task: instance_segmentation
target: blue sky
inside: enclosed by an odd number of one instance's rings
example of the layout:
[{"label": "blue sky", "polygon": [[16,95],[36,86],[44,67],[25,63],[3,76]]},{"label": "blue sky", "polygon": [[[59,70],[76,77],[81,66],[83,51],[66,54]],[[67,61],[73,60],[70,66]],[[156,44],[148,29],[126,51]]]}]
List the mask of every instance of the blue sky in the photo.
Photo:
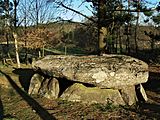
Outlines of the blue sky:
[{"label": "blue sky", "polygon": [[[84,20],[84,17],[81,16],[68,10],[68,12],[66,9],[66,12],[62,11],[57,12],[57,11],[54,10],[54,7],[52,7],[53,3],[49,4],[51,5],[50,10],[52,11],[46,12],[44,13],[49,13],[45,15],[51,15],[53,14],[53,17],[51,16],[53,18],[55,19],[49,19],[49,21],[53,21],[56,19],[54,18],[60,17],[64,19],[65,20],[71,20],[80,22]],[[87,16],[91,16],[93,15],[91,11],[92,11],[92,8],[90,7],[91,3],[86,2],[82,2],[86,0],[63,0],[66,1],[74,1],[70,4],[72,4],[70,7],[86,15]],[[20,15],[19,19],[20,21],[23,20],[24,16],[23,10],[20,9],[24,9],[24,8],[23,4],[21,7],[18,8],[20,8],[18,12],[19,12],[19,17]],[[153,3],[152,7],[155,7],[156,5],[160,0],[141,0],[143,1],[147,1]],[[21,3],[25,3],[23,2],[26,1],[28,5],[27,5],[30,9],[29,5],[31,4],[28,4],[28,1],[33,1],[31,0],[20,0]],[[32,13],[32,11],[28,11],[30,12],[27,12],[27,14],[30,18],[29,14],[30,15],[29,13]],[[31,20],[29,23],[32,23],[32,19],[29,18],[28,21]],[[47,18],[43,21],[47,22],[48,18],[47,20],[48,17],[44,17]],[[40,1],[44,2],[43,1],[43,0],[37,0]],[[62,0],[56,0],[59,1],[64,1]],[[44,0],[45,1],[46,1],[48,0]],[[10,0],[12,1],[14,0]],[[34,8],[34,5],[33,6]]]},{"label": "blue sky", "polygon": [[[89,10],[93,9],[90,7],[90,4],[85,2],[84,4],[80,4],[85,0],[75,0],[72,5],[73,5],[72,8],[74,8],[74,9],[79,11],[88,16],[92,16],[92,12]],[[65,19],[71,19],[75,21],[81,21],[85,18],[83,17],[78,15],[72,12],[68,11],[68,12],[61,16],[62,17]],[[155,7],[158,2],[160,2],[160,0],[143,0],[148,2],[153,4],[151,6],[151,7]]]},{"label": "blue sky", "polygon": [[[91,13],[92,8],[90,6],[91,4],[86,2],[82,4],[83,3],[81,2],[85,0],[75,0],[76,1],[72,0],[74,1],[72,4],[72,8],[88,16],[92,16],[92,11]],[[69,10],[66,14],[61,16],[62,17],[64,17],[64,19],[72,19],[74,21],[80,21],[84,20],[84,17],[81,16],[77,14],[70,11]]]}]

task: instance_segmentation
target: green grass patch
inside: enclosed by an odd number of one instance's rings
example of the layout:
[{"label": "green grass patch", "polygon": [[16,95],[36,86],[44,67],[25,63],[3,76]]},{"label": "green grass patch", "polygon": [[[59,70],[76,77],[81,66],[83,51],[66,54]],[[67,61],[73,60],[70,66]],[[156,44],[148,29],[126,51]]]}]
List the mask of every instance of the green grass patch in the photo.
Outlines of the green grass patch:
[{"label": "green grass patch", "polygon": [[77,55],[81,54],[79,55],[84,54],[86,54],[86,51],[81,48],[77,47],[66,47],[66,50],[64,46],[58,46],[60,47],[47,49],[45,48],[46,53],[48,50],[48,52],[52,52],[56,54],[65,54],[65,51],[67,55],[72,55],[79,54]]},{"label": "green grass patch", "polygon": [[94,106],[91,106],[95,109],[97,109],[102,112],[111,111],[115,109],[116,108],[118,108],[116,106],[109,102],[106,104],[96,103],[92,105]]}]

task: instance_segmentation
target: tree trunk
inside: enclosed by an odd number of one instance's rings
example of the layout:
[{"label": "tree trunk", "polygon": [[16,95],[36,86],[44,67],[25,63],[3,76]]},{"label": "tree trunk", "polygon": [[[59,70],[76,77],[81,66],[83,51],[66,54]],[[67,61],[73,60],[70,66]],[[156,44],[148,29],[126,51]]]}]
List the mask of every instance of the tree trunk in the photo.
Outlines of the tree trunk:
[{"label": "tree trunk", "polygon": [[99,49],[101,53],[105,52],[106,43],[105,39],[107,34],[107,28],[103,27],[100,29],[99,38]]},{"label": "tree trunk", "polygon": [[39,19],[39,9],[38,0],[36,0],[36,8],[35,6],[36,10],[36,25],[38,29]]},{"label": "tree trunk", "polygon": [[[130,21],[127,21],[127,32],[126,30],[127,34],[126,45],[126,51],[129,55],[130,53],[130,36],[131,26]],[[130,0],[128,0],[128,17],[131,13],[130,12]]]},{"label": "tree trunk", "polygon": [[[25,30],[24,31],[26,36],[27,32],[26,29],[27,31],[27,10],[26,5],[27,7],[27,1],[25,0],[24,3],[25,4],[24,9],[25,9],[24,16],[25,14],[24,19],[24,28]],[[28,51],[27,40],[25,36],[25,60],[26,66],[28,63]]]},{"label": "tree trunk", "polygon": [[120,53],[124,52],[123,51],[122,44],[122,37],[121,33],[122,27],[121,25],[118,31],[119,33],[119,45]]},{"label": "tree trunk", "polygon": [[138,1],[137,5],[138,3],[137,8],[138,13],[137,11],[137,17],[135,29],[135,45],[136,55],[138,53],[138,49],[137,38],[137,33],[139,25],[139,21],[140,9],[140,1],[138,0]]},{"label": "tree trunk", "polygon": [[16,55],[16,59],[18,68],[20,68],[20,63],[18,50],[18,44],[17,37],[17,33],[13,32],[13,36],[15,41],[15,45]]},{"label": "tree trunk", "polygon": [[[119,41],[119,50],[120,48],[119,52],[121,55],[122,51],[122,31],[121,33],[122,29],[122,25],[120,23],[118,31],[119,39],[118,37]],[[120,11],[121,16],[122,15],[122,11]],[[120,0],[120,1],[122,5],[122,0]],[[122,10],[122,7],[119,9]]]},{"label": "tree trunk", "polygon": [[18,41],[17,40],[18,36],[17,38],[17,33],[15,32],[17,27],[17,6],[19,2],[18,0],[14,0],[13,3],[14,1],[14,17],[13,15],[14,21],[14,30],[13,35],[15,42],[15,47],[16,59],[18,68],[20,68],[20,63],[18,49]]},{"label": "tree trunk", "polygon": [[106,14],[105,16],[106,12],[106,1],[104,0],[99,0],[98,3],[98,36],[99,50],[99,54],[105,53],[105,51],[106,43],[105,38],[107,34],[107,28],[104,27],[102,23],[104,22],[105,18]]},{"label": "tree trunk", "polygon": [[46,56],[45,55],[45,51],[44,48],[45,46],[43,44],[42,53],[42,57]]},{"label": "tree trunk", "polygon": [[41,55],[41,51],[42,50],[38,49],[38,54],[39,58],[43,57]]},{"label": "tree trunk", "polygon": [[[9,52],[9,36],[10,26],[10,22],[9,18],[5,17],[5,25],[6,31],[5,35],[7,43],[8,50]],[[4,0],[5,6],[5,10],[6,8],[5,12],[5,16],[9,16],[9,0]],[[8,54],[8,53],[7,52],[7,54]]]}]

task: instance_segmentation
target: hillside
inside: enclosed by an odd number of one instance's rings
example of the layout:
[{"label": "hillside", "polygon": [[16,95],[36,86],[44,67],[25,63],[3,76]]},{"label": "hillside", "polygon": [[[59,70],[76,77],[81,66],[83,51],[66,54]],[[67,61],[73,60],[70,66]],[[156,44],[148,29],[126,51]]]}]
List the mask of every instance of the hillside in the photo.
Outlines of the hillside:
[{"label": "hillside", "polygon": [[[18,29],[19,43],[19,50],[20,54],[25,54],[27,47],[28,51],[27,49],[28,54],[34,54],[34,52],[38,56],[37,51],[41,51],[41,54],[47,55],[48,54],[94,54],[98,47],[97,32],[94,26],[94,25],[85,26],[81,24],[77,23],[73,23],[62,22],[58,23],[41,24],[38,29],[33,26],[27,27],[25,30],[22,26]],[[155,58],[159,53],[160,41],[159,43],[160,37],[159,38],[160,34],[159,28],[155,28],[150,26],[140,26],[138,29],[137,37],[138,55],[140,59],[143,59],[149,61],[148,59],[155,59]],[[135,27],[133,24],[131,27],[131,33],[127,35],[125,32],[125,26],[122,27],[119,36],[117,32],[116,32],[108,38],[107,43],[107,47],[111,49],[109,53],[120,53],[120,49],[122,49],[122,54],[128,54],[137,57],[135,53],[135,46],[136,48],[135,39]],[[2,44],[6,41],[5,34],[1,34],[1,44]],[[13,41],[13,39],[11,35],[10,36],[9,42]],[[129,54],[126,48],[126,47],[130,48],[130,50]],[[1,46],[1,54],[2,54],[4,50]],[[15,50],[9,50],[12,52]]]}]

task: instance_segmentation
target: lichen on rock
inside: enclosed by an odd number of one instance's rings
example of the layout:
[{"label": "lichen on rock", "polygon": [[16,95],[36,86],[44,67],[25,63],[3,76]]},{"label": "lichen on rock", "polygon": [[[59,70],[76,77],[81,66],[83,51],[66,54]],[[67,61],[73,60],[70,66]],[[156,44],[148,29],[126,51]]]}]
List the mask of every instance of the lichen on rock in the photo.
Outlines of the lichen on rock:
[{"label": "lichen on rock", "polygon": [[[148,78],[148,65],[144,62],[135,58],[129,56],[123,55],[108,55],[98,56],[94,55],[88,56],[72,56],[66,55],[68,56],[60,55],[49,55],[51,56],[47,56],[42,59],[35,62],[34,61],[33,67],[36,72],[36,68],[40,68],[39,69],[43,75],[48,74],[53,78],[56,79],[58,84],[63,84],[63,85],[58,85],[60,86],[59,91],[61,94],[57,95],[57,93],[49,95],[48,96],[48,92],[45,92],[45,96],[47,96],[51,98],[52,95],[55,96],[61,97],[61,95],[65,98],[66,98],[68,94],[71,96],[67,99],[76,98],[75,101],[90,101],[91,99],[86,97],[89,96],[92,92],[93,101],[101,101],[101,100],[97,99],[102,97],[100,93],[104,93],[103,96],[107,96],[107,91],[117,91],[117,94],[116,92],[111,95],[108,96],[109,99],[112,98],[112,100],[115,100],[113,96],[122,96],[117,98],[121,100],[122,98],[125,103],[130,105],[136,102],[137,100],[136,96],[136,92],[134,89],[135,85],[139,85],[139,84],[147,82]],[[79,88],[79,91],[85,94],[77,95],[80,93],[72,92],[74,94],[66,93],[68,92],[66,91],[70,92],[71,87],[72,89],[76,87],[77,91],[80,85],[83,90]],[[64,84],[65,83],[70,82],[68,81],[72,82],[73,86],[70,84],[68,87],[62,88]],[[146,100],[146,98],[145,91],[141,89],[142,93]],[[96,93],[97,90],[98,93],[96,98],[95,98],[93,93]],[[47,81],[46,84],[46,88],[43,87],[43,89],[47,89],[48,83]],[[91,92],[86,92],[84,89],[89,90]],[[85,87],[81,85],[86,85],[87,83],[88,87]],[[90,86],[94,86],[95,88],[94,89],[89,87]],[[131,90],[132,89],[131,94],[127,91]],[[55,89],[59,90],[57,88],[52,87],[52,89]],[[34,82],[30,84],[35,84],[37,83],[33,81]],[[122,95],[126,94],[126,96],[125,97]],[[42,91],[42,86],[40,88]],[[105,100],[106,98],[102,100],[106,101]],[[31,85],[31,87],[33,86],[35,85]],[[78,88],[75,86],[79,86]],[[126,88],[126,90],[124,89],[122,88]],[[32,89],[34,88],[29,88]]]}]

